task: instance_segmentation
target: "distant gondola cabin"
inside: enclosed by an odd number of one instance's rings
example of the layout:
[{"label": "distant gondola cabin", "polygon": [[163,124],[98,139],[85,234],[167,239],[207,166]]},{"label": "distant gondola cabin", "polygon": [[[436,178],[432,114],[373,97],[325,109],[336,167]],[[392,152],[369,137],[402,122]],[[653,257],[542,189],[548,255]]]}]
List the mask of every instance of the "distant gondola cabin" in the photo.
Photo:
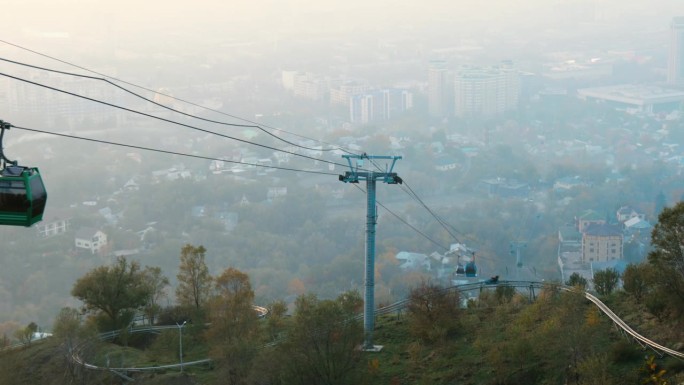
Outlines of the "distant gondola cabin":
[{"label": "distant gondola cabin", "polygon": [[472,262],[468,262],[465,267],[465,273],[466,277],[477,277],[477,267],[475,263],[471,261]]}]

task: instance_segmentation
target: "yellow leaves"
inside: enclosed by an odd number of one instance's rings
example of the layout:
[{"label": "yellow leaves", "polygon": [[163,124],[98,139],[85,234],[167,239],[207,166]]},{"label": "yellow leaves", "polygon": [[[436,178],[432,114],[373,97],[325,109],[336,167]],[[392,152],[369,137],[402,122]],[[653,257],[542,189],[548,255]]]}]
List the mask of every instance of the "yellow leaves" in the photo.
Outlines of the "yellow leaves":
[{"label": "yellow leaves", "polygon": [[590,308],[586,311],[585,318],[586,326],[591,327],[597,326],[600,322],[600,313],[598,309],[596,308]]},{"label": "yellow leaves", "polygon": [[368,361],[368,370],[370,374],[374,374],[378,373],[380,365],[379,359],[375,358]]}]

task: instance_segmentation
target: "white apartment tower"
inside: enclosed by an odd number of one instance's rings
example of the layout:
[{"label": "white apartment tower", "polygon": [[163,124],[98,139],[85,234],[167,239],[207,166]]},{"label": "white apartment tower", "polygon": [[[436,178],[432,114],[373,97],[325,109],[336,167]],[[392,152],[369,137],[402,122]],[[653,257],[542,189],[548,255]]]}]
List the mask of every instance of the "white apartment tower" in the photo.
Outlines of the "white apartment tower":
[{"label": "white apartment tower", "polygon": [[516,109],[518,104],[520,89],[520,81],[518,72],[510,62],[504,62],[500,65],[495,67],[463,67],[456,73],[454,83],[454,114],[459,117],[470,116],[492,116]]},{"label": "white apartment tower", "polygon": [[667,83],[675,85],[684,85],[684,17],[674,17],[671,23],[670,32],[669,55],[667,73]]},{"label": "white apartment tower", "polygon": [[435,117],[444,117],[450,115],[450,107],[451,103],[449,81],[449,73],[446,66],[446,62],[437,60],[431,61],[428,71],[428,111],[430,116]]}]

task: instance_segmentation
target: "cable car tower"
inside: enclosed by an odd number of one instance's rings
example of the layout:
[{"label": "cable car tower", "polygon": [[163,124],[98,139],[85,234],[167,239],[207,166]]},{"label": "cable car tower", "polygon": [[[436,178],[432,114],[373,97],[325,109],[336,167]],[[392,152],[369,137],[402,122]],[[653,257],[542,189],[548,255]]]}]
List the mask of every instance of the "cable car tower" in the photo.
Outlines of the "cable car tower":
[{"label": "cable car tower", "polygon": [[[389,184],[402,184],[402,179],[392,171],[397,160],[401,159],[401,156],[374,156],[365,154],[359,155],[342,155],[349,163],[350,170],[339,176],[339,180],[346,183],[357,183],[361,180],[366,180],[367,206],[366,234],[365,271],[364,316],[364,342],[362,348],[367,351],[379,351],[382,347],[373,345],[374,317],[374,288],[375,266],[375,229],[377,221],[376,188],[376,180]],[[364,159],[372,160],[379,159],[392,160],[391,165],[383,172],[361,171]],[[352,159],[356,159],[356,165],[352,165]]]}]

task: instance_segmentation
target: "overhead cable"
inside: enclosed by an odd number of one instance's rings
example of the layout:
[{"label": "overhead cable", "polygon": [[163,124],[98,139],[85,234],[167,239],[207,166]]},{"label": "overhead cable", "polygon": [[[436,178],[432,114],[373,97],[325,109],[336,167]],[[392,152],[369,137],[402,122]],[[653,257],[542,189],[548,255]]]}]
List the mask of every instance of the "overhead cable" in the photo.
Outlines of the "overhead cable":
[{"label": "overhead cable", "polygon": [[219,136],[229,139],[279,152],[286,153],[291,155],[335,165],[343,167],[347,167],[347,165],[305,155],[250,141],[219,133],[169,119],[156,116],[143,112],[132,109],[96,99],[64,90],[4,73],[0,72],[0,76],[4,76],[13,79],[55,91],[112,107],[151,118],[189,128],[199,131]]},{"label": "overhead cable", "polygon": [[[307,148],[306,146],[302,146],[284,139],[264,129],[264,127],[268,128],[272,130],[282,132],[305,139],[310,140],[336,148],[324,150],[322,151],[329,151],[338,149],[349,154],[353,154],[353,152],[342,147],[325,142],[318,139],[315,139],[291,132],[275,127],[255,122],[251,120],[217,110],[167,94],[114,77],[78,65],[34,50],[0,39],[0,42],[64,64],[122,83],[150,92],[188,104],[197,107],[223,115],[231,118],[236,119],[253,124],[251,127],[257,128],[279,140],[301,148]],[[77,74],[64,73],[76,76]]]},{"label": "overhead cable", "polygon": [[98,143],[148,151],[180,156],[193,158],[237,164],[265,168],[280,170],[325,175],[336,175],[338,174],[328,172],[309,170],[298,169],[285,167],[265,165],[256,163],[251,163],[228,160],[220,158],[190,154],[135,145],[121,143],[103,140],[47,131],[12,125],[13,128],[33,132],[52,135],[67,138],[81,140]]},{"label": "overhead cable", "polygon": [[[446,250],[449,250],[449,248],[444,246],[427,235],[409,223],[384,205],[380,202],[376,200],[376,203],[396,218],[401,222],[412,229],[419,234],[429,241],[437,246]],[[362,192],[366,194],[366,191],[356,184],[351,184]]]}]

